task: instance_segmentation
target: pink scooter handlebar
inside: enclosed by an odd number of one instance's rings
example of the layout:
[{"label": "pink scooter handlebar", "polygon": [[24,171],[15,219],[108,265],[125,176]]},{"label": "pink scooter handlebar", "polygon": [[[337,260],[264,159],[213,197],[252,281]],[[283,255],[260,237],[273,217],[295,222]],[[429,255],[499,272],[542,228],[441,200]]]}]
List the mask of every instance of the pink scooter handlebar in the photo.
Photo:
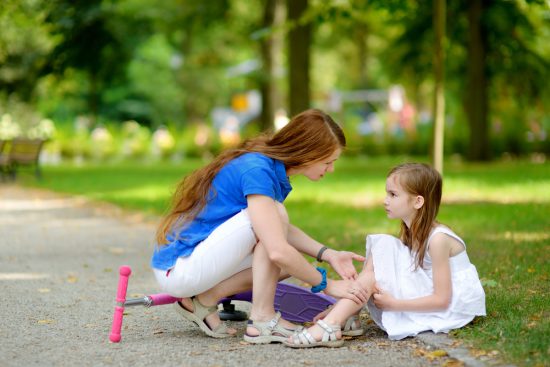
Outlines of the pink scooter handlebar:
[{"label": "pink scooter handlebar", "polygon": [[131,273],[131,270],[129,266],[121,266],[119,270],[119,280],[116,298],[116,304],[114,312],[113,321],[110,336],[109,338],[111,342],[118,343],[121,339],[121,330],[123,317],[124,307],[128,284],[128,279]]}]

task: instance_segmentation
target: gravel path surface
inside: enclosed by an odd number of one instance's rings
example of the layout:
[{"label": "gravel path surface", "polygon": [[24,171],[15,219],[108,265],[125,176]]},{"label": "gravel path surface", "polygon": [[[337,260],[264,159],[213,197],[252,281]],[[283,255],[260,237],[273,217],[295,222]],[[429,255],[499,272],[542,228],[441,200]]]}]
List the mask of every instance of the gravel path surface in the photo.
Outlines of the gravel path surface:
[{"label": "gravel path surface", "polygon": [[[158,292],[153,275],[148,266],[155,223],[105,204],[90,203],[82,199],[0,183],[0,289],[2,296],[0,324],[0,366],[188,366],[212,367],[217,366],[418,366],[461,365],[482,366],[482,362],[471,358],[465,351],[451,344],[452,340],[445,336],[429,334],[397,342],[389,341],[381,331],[370,323],[365,336],[347,342],[345,348],[294,350],[277,344],[253,346],[243,342],[244,323],[232,323],[239,331],[239,337],[228,340],[218,340],[206,337],[191,323],[183,319],[168,306],[147,308],[139,307],[128,308],[124,320],[121,343],[115,344],[108,341],[114,307],[119,265],[127,264],[133,267],[128,290],[128,299]],[[446,357],[435,357],[441,348],[450,354]]]}]

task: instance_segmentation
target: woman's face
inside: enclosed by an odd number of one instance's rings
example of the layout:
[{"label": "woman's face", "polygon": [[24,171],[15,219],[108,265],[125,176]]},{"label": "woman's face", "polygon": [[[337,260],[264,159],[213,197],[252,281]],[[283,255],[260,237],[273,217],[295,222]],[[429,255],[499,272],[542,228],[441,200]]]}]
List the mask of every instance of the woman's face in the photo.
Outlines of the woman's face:
[{"label": "woman's face", "polygon": [[298,168],[296,168],[294,173],[288,173],[291,174],[301,174],[305,176],[309,179],[313,181],[317,181],[323,178],[326,173],[332,173],[334,170],[334,165],[335,161],[339,158],[342,151],[341,148],[337,148],[332,155],[326,158]]}]

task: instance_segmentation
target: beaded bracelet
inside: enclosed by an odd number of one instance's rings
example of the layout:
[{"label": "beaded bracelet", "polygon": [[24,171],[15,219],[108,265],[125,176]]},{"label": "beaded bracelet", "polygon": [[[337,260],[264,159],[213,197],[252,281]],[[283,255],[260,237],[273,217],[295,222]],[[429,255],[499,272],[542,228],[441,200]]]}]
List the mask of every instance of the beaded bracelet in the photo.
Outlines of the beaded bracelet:
[{"label": "beaded bracelet", "polygon": [[311,290],[312,293],[318,293],[324,290],[327,286],[327,279],[326,270],[322,268],[318,267],[316,268],[322,276],[322,281],[317,285],[312,287]]},{"label": "beaded bracelet", "polygon": [[316,258],[318,262],[323,262],[322,257],[323,253],[329,248],[325,246],[323,246],[319,251]]}]

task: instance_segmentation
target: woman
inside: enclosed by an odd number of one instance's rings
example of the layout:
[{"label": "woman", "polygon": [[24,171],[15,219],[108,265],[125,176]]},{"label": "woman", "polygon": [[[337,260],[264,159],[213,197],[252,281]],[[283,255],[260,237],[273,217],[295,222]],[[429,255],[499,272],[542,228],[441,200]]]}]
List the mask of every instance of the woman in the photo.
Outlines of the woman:
[{"label": "woman", "polygon": [[[308,110],[296,116],[282,129],[273,136],[261,136],[245,142],[241,147],[223,152],[209,164],[186,177],[179,185],[173,197],[171,211],[162,219],[157,232],[157,247],[151,262],[156,277],[164,292],[183,299],[175,306],[182,315],[195,323],[209,336],[220,338],[234,335],[236,331],[227,327],[220,320],[215,309],[219,299],[253,288],[253,300],[245,338],[250,343],[282,342],[296,330],[296,326],[280,317],[274,308],[275,289],[279,280],[291,276],[312,285],[313,292],[324,291],[332,296],[348,298],[359,304],[366,301],[366,292],[347,293],[350,288],[361,288],[354,285],[356,272],[351,260],[364,261],[363,257],[350,252],[328,249],[291,224],[283,202],[292,189],[288,176],[303,175],[313,181],[319,181],[326,173],[333,172],[335,163],[345,146],[345,138],[342,130],[328,115],[318,110]],[[326,260],[344,280],[327,279],[324,269],[313,267],[300,253]]]}]

